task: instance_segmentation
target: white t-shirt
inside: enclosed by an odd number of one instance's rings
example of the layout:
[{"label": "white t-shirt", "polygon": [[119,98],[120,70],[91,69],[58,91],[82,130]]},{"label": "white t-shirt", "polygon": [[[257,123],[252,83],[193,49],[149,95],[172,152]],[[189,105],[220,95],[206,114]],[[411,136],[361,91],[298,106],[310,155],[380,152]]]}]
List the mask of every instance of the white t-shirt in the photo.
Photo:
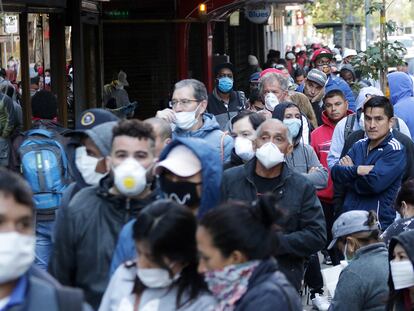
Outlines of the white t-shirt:
[{"label": "white t-shirt", "polygon": [[10,300],[10,296],[7,296],[7,297],[0,299],[0,310],[4,308],[8,303]]}]

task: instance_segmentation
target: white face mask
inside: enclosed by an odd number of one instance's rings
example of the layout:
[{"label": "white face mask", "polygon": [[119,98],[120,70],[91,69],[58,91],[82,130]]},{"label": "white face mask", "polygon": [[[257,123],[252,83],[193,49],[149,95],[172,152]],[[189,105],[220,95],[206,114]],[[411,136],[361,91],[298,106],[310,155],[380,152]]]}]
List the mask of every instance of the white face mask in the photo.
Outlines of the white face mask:
[{"label": "white face mask", "polygon": [[138,267],[137,270],[137,275],[140,280],[146,287],[151,288],[162,288],[169,287],[173,282],[179,278],[179,274],[178,274],[172,278],[171,278],[169,273],[167,270],[158,268],[144,269],[142,269]]},{"label": "white face mask", "polygon": [[35,258],[35,236],[21,234],[13,231],[11,232],[0,233],[0,284],[4,284],[6,282],[17,279],[27,272]]},{"label": "white face mask", "polygon": [[87,155],[86,147],[83,146],[76,148],[76,156],[75,163],[85,182],[90,185],[97,185],[102,178],[106,174],[102,174],[95,171],[97,165],[99,161],[97,158]]},{"label": "white face mask", "polygon": [[181,112],[175,113],[176,119],[175,123],[177,127],[183,130],[189,130],[196,124],[197,120],[196,116],[199,105],[197,107],[194,111],[186,112]]},{"label": "white face mask", "polygon": [[360,128],[363,130],[365,130],[364,119],[364,113],[362,112],[360,116],[359,123]]},{"label": "white face mask", "polygon": [[272,111],[273,111],[275,107],[279,104],[279,100],[277,96],[273,93],[267,93],[265,97],[265,106],[267,110]]},{"label": "white face mask", "polygon": [[255,153],[253,149],[253,145],[252,141],[246,138],[242,137],[236,137],[235,140],[234,144],[235,152],[243,161],[248,161],[252,159],[254,157]]},{"label": "white face mask", "polygon": [[397,261],[393,260],[389,262],[391,263],[390,264],[392,279],[394,284],[394,288],[397,290],[414,286],[414,271],[412,262],[409,260]]},{"label": "white face mask", "polygon": [[267,169],[269,169],[283,162],[284,162],[284,155],[276,145],[270,142],[268,142],[263,145],[263,146],[256,150],[256,156],[260,163]]},{"label": "white face mask", "polygon": [[137,161],[131,158],[127,158],[123,162],[113,169],[114,175],[114,181],[115,185],[119,192],[126,196],[134,196],[138,195],[143,192],[146,187],[146,171],[144,167]]},{"label": "white face mask", "polygon": [[45,76],[45,84],[50,84],[51,82],[51,77],[49,76]]}]

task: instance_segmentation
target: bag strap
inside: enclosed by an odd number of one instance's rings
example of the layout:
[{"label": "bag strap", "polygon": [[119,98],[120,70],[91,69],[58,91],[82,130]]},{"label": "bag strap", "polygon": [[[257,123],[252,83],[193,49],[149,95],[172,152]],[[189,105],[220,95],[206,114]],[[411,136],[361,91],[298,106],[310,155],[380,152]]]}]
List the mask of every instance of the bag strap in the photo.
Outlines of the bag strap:
[{"label": "bag strap", "polygon": [[245,104],[246,100],[245,93],[242,91],[238,91],[236,92],[238,96],[239,106],[239,112],[245,109]]},{"label": "bag strap", "polygon": [[353,131],[354,124],[356,119],[356,114],[353,114],[348,116],[347,117],[344,132],[344,140],[345,142],[348,137]]},{"label": "bag strap", "polygon": [[63,286],[56,289],[59,308],[60,311],[65,311],[82,310],[83,308],[83,304],[84,296],[82,290],[73,288],[69,288]]},{"label": "bag strap", "polygon": [[393,129],[400,131],[400,123],[398,118],[396,117],[395,116],[395,121],[393,127]]},{"label": "bag strap", "polygon": [[224,156],[225,158],[224,152],[225,152],[224,148],[224,144],[225,136],[228,135],[228,132],[226,131],[222,133],[220,145],[221,159],[222,163],[224,163]]}]

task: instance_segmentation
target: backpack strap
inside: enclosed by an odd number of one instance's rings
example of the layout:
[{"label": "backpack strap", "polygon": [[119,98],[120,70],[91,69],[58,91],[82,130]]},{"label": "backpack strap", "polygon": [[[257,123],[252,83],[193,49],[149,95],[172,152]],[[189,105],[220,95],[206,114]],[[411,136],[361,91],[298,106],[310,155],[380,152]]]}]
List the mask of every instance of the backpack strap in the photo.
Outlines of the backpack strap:
[{"label": "backpack strap", "polygon": [[68,311],[79,310],[79,311],[83,310],[83,304],[84,296],[82,290],[73,288],[65,287],[63,286],[56,289],[57,296],[59,308],[60,311]]},{"label": "backpack strap", "polygon": [[395,117],[395,121],[393,125],[393,129],[400,131],[400,125],[399,118],[397,117]]},{"label": "backpack strap", "polygon": [[246,97],[244,92],[242,91],[238,91],[236,92],[238,96],[239,106],[238,110],[239,112],[245,109]]},{"label": "backpack strap", "polygon": [[225,152],[224,148],[224,144],[225,136],[228,135],[228,132],[226,131],[222,133],[220,145],[221,159],[222,163],[224,163],[224,156],[225,158],[224,152]]},{"label": "backpack strap", "polygon": [[355,113],[351,115],[348,115],[347,117],[344,132],[344,140],[345,142],[348,137],[353,131],[354,124],[356,119],[356,115]]},{"label": "backpack strap", "polygon": [[44,136],[51,139],[54,136],[51,131],[49,131],[45,129],[37,128],[39,129],[34,129],[28,130],[25,134],[25,136],[32,136],[37,135]]}]

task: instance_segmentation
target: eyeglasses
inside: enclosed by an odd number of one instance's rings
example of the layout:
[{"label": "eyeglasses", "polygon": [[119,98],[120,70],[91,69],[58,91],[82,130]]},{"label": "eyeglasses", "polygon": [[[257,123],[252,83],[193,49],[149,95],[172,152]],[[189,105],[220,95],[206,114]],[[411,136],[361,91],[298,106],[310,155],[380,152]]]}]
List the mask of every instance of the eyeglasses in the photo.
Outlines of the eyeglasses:
[{"label": "eyeglasses", "polygon": [[199,100],[193,99],[188,99],[174,100],[176,99],[169,101],[169,106],[172,108],[178,106],[176,105],[180,104],[184,107],[190,107],[191,103],[196,102],[200,102]]},{"label": "eyeglasses", "polygon": [[319,62],[321,63],[316,63],[316,66],[320,67],[325,66],[330,66],[331,62]]}]

